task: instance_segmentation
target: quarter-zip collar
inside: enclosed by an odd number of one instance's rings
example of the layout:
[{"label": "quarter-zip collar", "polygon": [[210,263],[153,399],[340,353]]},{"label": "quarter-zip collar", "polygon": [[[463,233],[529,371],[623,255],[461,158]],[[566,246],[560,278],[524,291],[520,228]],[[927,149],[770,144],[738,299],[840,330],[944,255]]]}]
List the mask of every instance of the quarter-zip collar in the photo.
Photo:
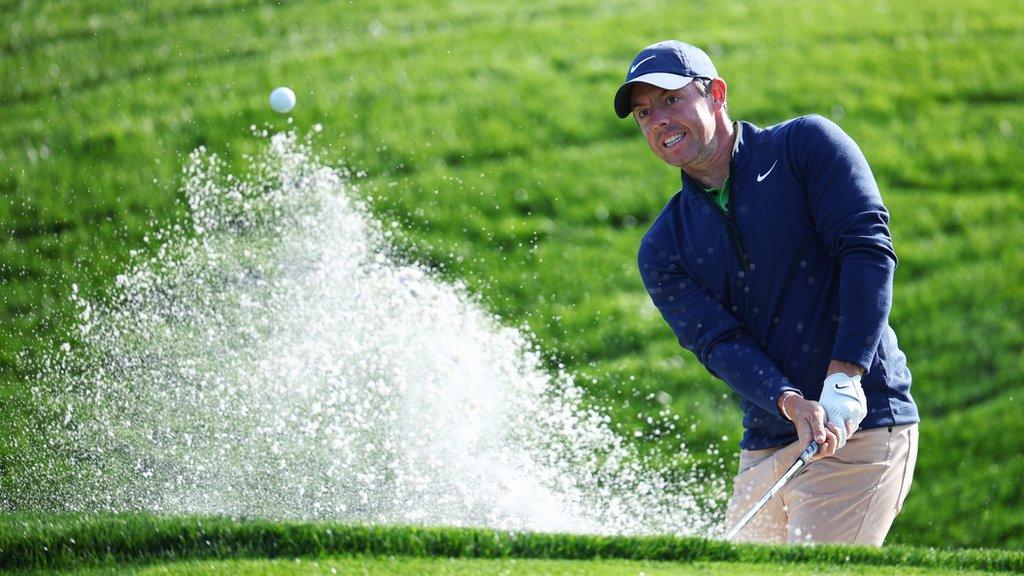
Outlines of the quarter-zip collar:
[{"label": "quarter-zip collar", "polygon": [[[732,214],[731,207],[735,190],[731,191],[727,203],[728,210],[723,210],[709,197],[700,183],[682,171],[682,193],[698,196],[700,200],[708,205],[720,216],[732,242],[737,257],[743,270],[748,270],[752,268],[752,262],[743,237],[742,231]],[[761,131],[751,124],[743,122],[736,122],[734,131],[735,137],[732,154],[730,160],[729,181],[735,184],[736,180],[735,175],[746,162],[749,153],[752,149],[748,147]]]},{"label": "quarter-zip collar", "polygon": [[[754,149],[762,143],[764,131],[753,124],[745,121],[735,121],[734,126],[735,138],[730,163],[729,177],[734,183],[736,179],[736,173],[744,169],[753,153]],[[703,193],[704,188],[701,184],[681,170],[682,189],[684,193]]]}]

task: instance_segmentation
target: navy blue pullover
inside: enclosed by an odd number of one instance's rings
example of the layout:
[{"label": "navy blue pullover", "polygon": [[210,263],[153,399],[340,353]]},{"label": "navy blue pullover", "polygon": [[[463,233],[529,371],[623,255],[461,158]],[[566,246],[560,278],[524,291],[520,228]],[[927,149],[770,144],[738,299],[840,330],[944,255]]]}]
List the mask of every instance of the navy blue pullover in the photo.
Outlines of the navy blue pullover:
[{"label": "navy blue pullover", "polygon": [[872,173],[860,149],[837,125],[819,116],[806,116],[764,129],[739,121],[730,168],[731,185],[727,213],[713,203],[701,185],[684,174],[681,190],[673,196],[643,238],[638,255],[639,269],[649,294],[683,347],[689,349],[712,374],[726,382],[739,396],[745,431],[740,448],[755,450],[787,444],[798,439],[794,424],[780,415],[776,402],[782,392],[793,389],[812,401],[819,399],[830,359],[858,364],[867,371],[861,379],[869,412],[860,427],[865,429],[918,422],[918,411],[910,394],[911,376],[888,321],[896,259],[888,227],[888,217]]}]

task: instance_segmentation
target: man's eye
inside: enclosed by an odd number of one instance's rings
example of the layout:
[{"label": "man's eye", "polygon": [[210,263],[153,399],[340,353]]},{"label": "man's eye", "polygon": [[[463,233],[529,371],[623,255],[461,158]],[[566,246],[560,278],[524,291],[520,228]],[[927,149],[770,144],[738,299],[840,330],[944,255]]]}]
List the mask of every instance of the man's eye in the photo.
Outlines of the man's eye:
[{"label": "man's eye", "polygon": [[647,109],[639,109],[635,111],[635,114],[637,118],[646,118],[649,114],[649,110]]},{"label": "man's eye", "polygon": [[679,97],[675,96],[669,96],[665,101],[669,104],[673,104],[679,101]]}]

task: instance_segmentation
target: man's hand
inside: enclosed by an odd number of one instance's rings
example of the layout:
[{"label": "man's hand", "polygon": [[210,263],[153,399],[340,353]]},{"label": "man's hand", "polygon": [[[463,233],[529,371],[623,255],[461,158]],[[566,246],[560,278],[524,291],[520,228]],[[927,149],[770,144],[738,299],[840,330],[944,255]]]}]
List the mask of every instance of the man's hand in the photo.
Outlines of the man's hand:
[{"label": "man's hand", "polygon": [[846,441],[857,429],[867,413],[866,399],[860,383],[860,375],[850,376],[844,373],[838,372],[827,377],[824,383],[820,401],[825,410],[829,424],[837,426],[838,438],[838,444],[837,449],[845,445]]},{"label": "man's hand", "polygon": [[814,461],[834,455],[839,446],[839,430],[834,424],[827,422],[826,410],[820,403],[805,399],[798,394],[791,392],[786,392],[779,398],[779,406],[782,413],[795,423],[798,434],[800,446],[806,446],[812,439],[818,443],[819,449],[817,453],[810,461]]}]

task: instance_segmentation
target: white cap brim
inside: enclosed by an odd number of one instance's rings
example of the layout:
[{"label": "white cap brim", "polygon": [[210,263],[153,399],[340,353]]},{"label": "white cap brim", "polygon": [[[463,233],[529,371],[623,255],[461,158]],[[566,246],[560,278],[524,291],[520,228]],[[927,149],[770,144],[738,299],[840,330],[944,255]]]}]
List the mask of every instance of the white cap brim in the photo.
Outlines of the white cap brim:
[{"label": "white cap brim", "polygon": [[620,118],[624,118],[629,115],[632,109],[630,98],[632,85],[638,83],[644,83],[652,85],[665,90],[674,90],[682,88],[694,80],[696,78],[667,73],[649,73],[632,79],[620,86],[616,94],[615,101],[615,108],[616,112]]}]

